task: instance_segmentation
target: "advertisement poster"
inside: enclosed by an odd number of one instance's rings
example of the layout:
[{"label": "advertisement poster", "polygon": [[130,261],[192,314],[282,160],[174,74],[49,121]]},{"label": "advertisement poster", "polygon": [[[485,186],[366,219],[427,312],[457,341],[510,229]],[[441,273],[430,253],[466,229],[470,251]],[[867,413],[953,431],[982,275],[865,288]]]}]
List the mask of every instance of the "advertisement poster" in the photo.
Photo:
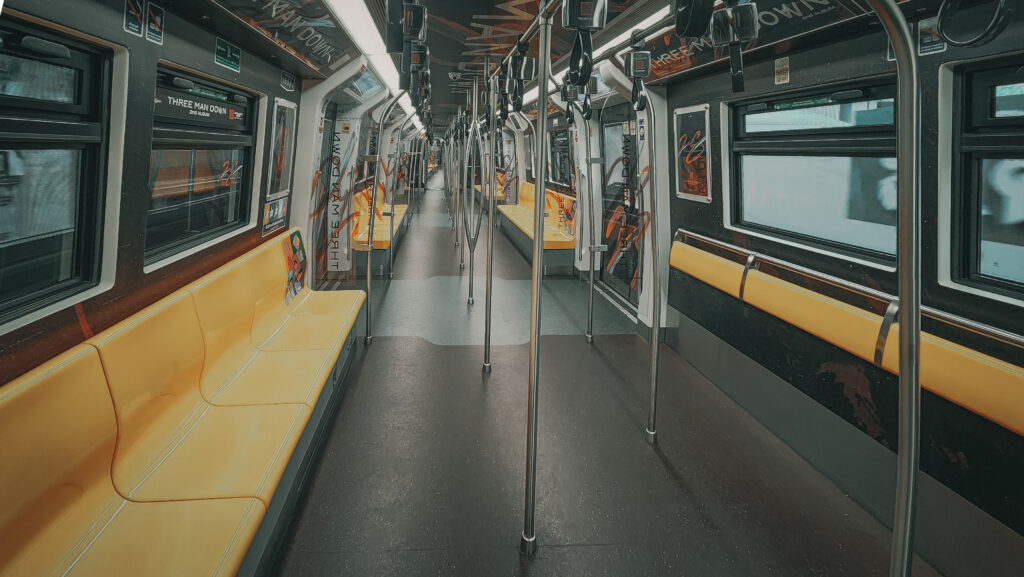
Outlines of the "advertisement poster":
[{"label": "advertisement poster", "polygon": [[306,252],[302,240],[301,232],[295,231],[283,237],[282,246],[287,266],[287,282],[285,294],[285,301],[286,305],[290,304],[305,286],[306,268]]},{"label": "advertisement poster", "polygon": [[319,0],[211,0],[229,14],[274,42],[313,69],[325,74],[336,69],[358,55],[353,43],[333,16],[326,2]]},{"label": "advertisement poster", "polygon": [[294,161],[296,124],[297,120],[297,109],[296,104],[282,99],[275,99],[274,124],[272,138],[271,157],[267,196],[268,201],[290,196]]},{"label": "advertisement poster", "polygon": [[288,213],[288,198],[282,198],[277,200],[267,202],[264,206],[263,229],[263,237],[286,226]]},{"label": "advertisement poster", "polygon": [[674,136],[676,144],[676,195],[681,198],[707,203],[711,203],[711,176],[708,160],[708,137],[710,126],[709,106],[706,104],[676,109],[674,113]]},{"label": "advertisement poster", "polygon": [[327,270],[331,272],[345,272],[352,269],[352,247],[351,238],[353,233],[355,204],[353,175],[355,171],[358,159],[356,152],[362,119],[355,117],[341,117],[337,120],[335,132],[331,134],[332,170],[327,208]]}]

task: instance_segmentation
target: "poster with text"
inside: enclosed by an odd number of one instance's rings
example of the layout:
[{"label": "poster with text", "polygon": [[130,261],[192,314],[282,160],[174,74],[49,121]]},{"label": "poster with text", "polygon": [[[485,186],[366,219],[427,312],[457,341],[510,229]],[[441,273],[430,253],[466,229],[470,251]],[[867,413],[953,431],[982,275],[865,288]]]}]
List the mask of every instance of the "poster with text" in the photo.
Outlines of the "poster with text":
[{"label": "poster with text", "polygon": [[708,160],[708,138],[710,126],[709,106],[706,104],[676,109],[674,113],[674,141],[676,145],[676,195],[681,198],[707,203],[711,203],[711,175]]},{"label": "poster with text", "polygon": [[271,157],[267,196],[268,201],[288,197],[291,191],[291,187],[294,163],[296,125],[297,121],[296,107],[294,103],[278,98],[275,102],[274,125],[272,137]]},{"label": "poster with text", "polygon": [[288,198],[283,198],[265,203],[264,207],[263,228],[263,237],[286,226],[288,218]]}]

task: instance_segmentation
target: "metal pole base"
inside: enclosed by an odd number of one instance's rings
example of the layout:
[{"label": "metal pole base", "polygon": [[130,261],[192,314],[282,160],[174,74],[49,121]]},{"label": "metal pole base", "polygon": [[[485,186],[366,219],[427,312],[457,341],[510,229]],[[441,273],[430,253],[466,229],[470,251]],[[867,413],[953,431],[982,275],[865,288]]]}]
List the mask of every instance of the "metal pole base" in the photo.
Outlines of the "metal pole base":
[{"label": "metal pole base", "polygon": [[645,428],[644,436],[648,444],[653,445],[657,445],[657,435],[656,431],[650,431]]},{"label": "metal pole base", "polygon": [[593,343],[593,335],[591,334],[586,334],[585,337],[587,343]]},{"label": "metal pole base", "polygon": [[372,343],[373,337],[371,336],[366,336],[364,339],[364,343],[367,345],[371,345]]},{"label": "metal pole base", "polygon": [[460,263],[460,270],[464,269],[465,267],[465,263]]},{"label": "metal pole base", "polygon": [[482,368],[483,372],[489,374],[491,373],[492,367],[491,363],[483,363]]},{"label": "metal pole base", "polygon": [[537,546],[536,537],[527,538],[524,533],[521,537],[520,548],[520,554],[532,557],[537,553]]},{"label": "metal pole base", "polygon": [[391,272],[388,273],[388,278],[391,279],[393,279],[393,273]]},{"label": "metal pole base", "polygon": [[473,305],[475,301],[473,297],[469,297],[467,300],[468,305]]}]

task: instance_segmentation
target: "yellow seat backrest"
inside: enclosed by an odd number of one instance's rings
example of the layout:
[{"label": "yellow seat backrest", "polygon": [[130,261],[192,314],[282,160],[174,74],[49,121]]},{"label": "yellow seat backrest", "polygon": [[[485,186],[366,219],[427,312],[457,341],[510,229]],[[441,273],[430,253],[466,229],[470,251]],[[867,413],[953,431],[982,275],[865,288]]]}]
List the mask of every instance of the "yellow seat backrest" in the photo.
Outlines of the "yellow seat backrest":
[{"label": "yellow seat backrest", "polygon": [[108,500],[116,496],[110,482],[110,468],[117,430],[114,411],[100,359],[95,348],[88,345],[79,345],[20,377],[0,387],[0,494],[0,572],[4,571],[15,556],[24,551],[39,532],[52,523],[64,523],[69,509],[78,505],[88,507],[88,502]]},{"label": "yellow seat backrest", "polygon": [[532,212],[533,208],[534,195],[535,191],[535,184],[528,182],[521,182],[519,190],[518,205]]},{"label": "yellow seat backrest", "polygon": [[[199,392],[199,384],[205,358],[204,341],[191,292],[182,289],[87,341],[98,349],[117,416],[118,442],[113,469],[114,484],[123,490],[130,490],[139,472],[145,469],[162,444],[160,436],[171,437],[175,428],[190,417],[196,407],[205,403]],[[152,446],[140,447],[137,440],[144,437],[153,440]]]},{"label": "yellow seat backrest", "polygon": [[259,345],[268,340],[286,320],[291,304],[285,304],[288,278],[288,267],[283,245],[297,229],[293,229],[282,235],[275,238],[255,250],[247,266],[248,276],[251,282],[254,309],[252,327],[252,337],[254,344]]}]

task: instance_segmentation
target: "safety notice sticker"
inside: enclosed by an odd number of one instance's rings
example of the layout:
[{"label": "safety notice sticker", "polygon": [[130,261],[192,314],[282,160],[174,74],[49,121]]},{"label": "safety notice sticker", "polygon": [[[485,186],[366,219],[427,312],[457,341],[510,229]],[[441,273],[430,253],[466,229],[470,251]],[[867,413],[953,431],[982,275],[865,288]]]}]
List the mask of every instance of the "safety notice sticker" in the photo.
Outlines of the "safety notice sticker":
[{"label": "safety notice sticker", "polygon": [[162,45],[164,36],[164,26],[165,14],[163,8],[153,3],[149,3],[146,13],[146,39],[157,44]]},{"label": "safety notice sticker", "polygon": [[123,28],[126,32],[136,36],[143,37],[145,5],[144,0],[125,0]]},{"label": "safety notice sticker", "polygon": [[241,66],[241,52],[239,47],[219,37],[216,38],[215,63],[236,72],[240,72]]}]

